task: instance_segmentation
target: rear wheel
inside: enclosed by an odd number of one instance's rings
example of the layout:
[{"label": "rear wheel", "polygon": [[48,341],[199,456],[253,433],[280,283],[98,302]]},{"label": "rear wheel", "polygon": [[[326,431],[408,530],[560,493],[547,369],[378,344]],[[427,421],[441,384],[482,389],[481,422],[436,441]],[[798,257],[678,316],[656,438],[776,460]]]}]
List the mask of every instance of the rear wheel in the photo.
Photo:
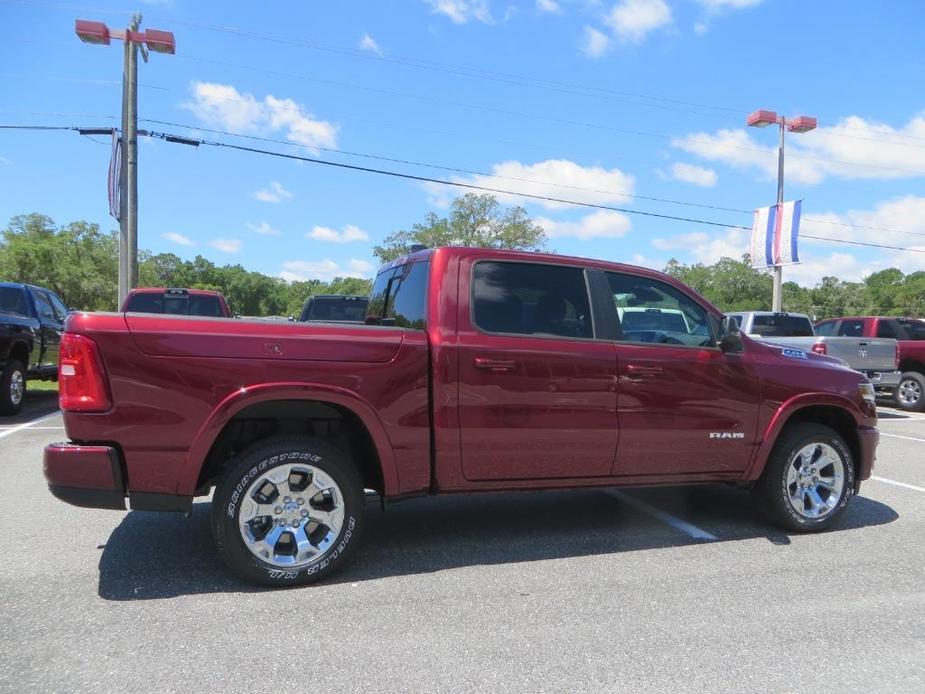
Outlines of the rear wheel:
[{"label": "rear wheel", "polygon": [[906,372],[902,374],[900,383],[896,390],[895,397],[896,403],[899,408],[908,411],[920,412],[925,411],[925,376],[917,372]]},{"label": "rear wheel", "polygon": [[20,361],[13,359],[8,361],[0,379],[0,414],[7,415],[17,414],[21,409],[25,397],[26,387],[26,380],[25,369]]},{"label": "rear wheel", "polygon": [[271,586],[299,585],[322,580],[338,569],[349,557],[358,541],[364,518],[365,495],[360,477],[353,465],[341,451],[324,441],[310,437],[297,436],[276,438],[256,444],[243,452],[215,491],[212,510],[212,530],[218,550],[229,567],[244,580]]},{"label": "rear wheel", "polygon": [[844,440],[837,432],[823,425],[808,423],[796,425],[785,430],[771,455],[763,475],[756,488],[759,499],[771,519],[788,530],[806,532],[821,530],[830,526],[844,510],[854,491],[854,467],[851,453]]}]

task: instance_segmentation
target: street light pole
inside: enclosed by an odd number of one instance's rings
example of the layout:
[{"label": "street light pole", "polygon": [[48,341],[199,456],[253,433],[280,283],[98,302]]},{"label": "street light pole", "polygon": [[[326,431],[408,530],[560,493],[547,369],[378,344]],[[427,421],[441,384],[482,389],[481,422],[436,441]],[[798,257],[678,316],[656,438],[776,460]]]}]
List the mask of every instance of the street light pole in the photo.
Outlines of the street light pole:
[{"label": "street light pole", "polygon": [[137,251],[138,247],[137,126],[137,62],[139,47],[143,58],[147,63],[148,51],[173,54],[175,50],[175,40],[172,33],[158,30],[139,31],[142,16],[136,12],[129,27],[124,31],[112,30],[104,23],[77,19],[75,30],[81,40],[88,43],[109,45],[112,38],[124,40],[124,56],[122,110],[122,151],[119,184],[120,193],[119,216],[120,229],[119,258],[118,300],[120,306],[129,290],[137,286],[138,278]]},{"label": "street light pole", "polygon": [[[804,116],[788,119],[766,110],[758,110],[749,115],[746,121],[747,125],[753,127],[766,127],[776,123],[779,128],[777,203],[777,215],[781,214],[784,197],[784,163],[785,129],[795,133],[804,133],[817,128],[817,118]],[[772,297],[772,311],[777,312],[782,311],[782,265],[775,261],[774,267]]]}]

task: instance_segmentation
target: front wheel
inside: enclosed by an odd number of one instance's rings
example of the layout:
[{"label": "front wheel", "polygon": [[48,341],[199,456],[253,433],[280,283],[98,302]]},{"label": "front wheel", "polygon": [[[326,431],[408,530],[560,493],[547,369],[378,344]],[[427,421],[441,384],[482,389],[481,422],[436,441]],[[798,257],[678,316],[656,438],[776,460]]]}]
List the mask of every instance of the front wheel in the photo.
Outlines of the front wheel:
[{"label": "front wheel", "polygon": [[787,428],[776,445],[756,489],[760,503],[773,521],[790,531],[807,532],[821,530],[830,526],[844,510],[854,491],[855,476],[852,455],[843,438],[831,428],[818,424],[806,423]]},{"label": "front wheel", "polygon": [[895,397],[896,403],[899,408],[903,410],[917,412],[925,411],[925,376],[917,372],[906,372],[901,375],[900,383],[896,390]]},{"label": "front wheel", "polygon": [[263,585],[286,586],[305,584],[325,579],[347,561],[358,541],[364,519],[365,495],[360,477],[355,467],[341,451],[323,440],[304,436],[276,437],[256,444],[240,454],[215,491],[212,509],[212,529],[217,548],[227,565],[243,579]]},{"label": "front wheel", "polygon": [[26,379],[25,370],[21,362],[15,359],[8,361],[0,379],[0,414],[7,415],[14,415],[20,412],[25,397],[26,387]]}]

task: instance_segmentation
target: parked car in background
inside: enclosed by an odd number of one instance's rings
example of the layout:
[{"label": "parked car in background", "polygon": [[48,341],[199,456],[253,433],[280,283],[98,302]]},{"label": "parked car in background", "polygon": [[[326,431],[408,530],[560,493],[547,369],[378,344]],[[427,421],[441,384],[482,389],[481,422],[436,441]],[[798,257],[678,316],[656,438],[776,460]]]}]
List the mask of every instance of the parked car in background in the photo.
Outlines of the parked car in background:
[{"label": "parked car in background", "polygon": [[[772,520],[792,531],[816,531],[832,525],[871,474],[879,432],[871,382],[837,360],[757,341],[733,331],[718,309],[673,278],[656,271],[614,263],[540,253],[455,247],[415,252],[382,267],[374,283],[364,324],[219,321],[139,314],[80,314],[70,318],[62,347],[62,378],[60,401],[69,442],[46,446],[44,473],[54,495],[78,506],[124,509],[127,496],[132,509],[191,512],[194,497],[213,493],[211,526],[218,551],[231,569],[246,580],[276,586],[306,583],[327,577],[354,553],[365,526],[366,488],[388,499],[419,495],[558,488],[671,485],[723,482],[751,489]],[[619,307],[683,314],[684,320],[623,330]]]},{"label": "parked car in background", "polygon": [[200,289],[170,288],[137,288],[131,290],[124,301],[121,310],[125,312],[155,313],[177,315],[191,315],[211,317],[232,317],[224,296],[220,292]]},{"label": "parked car in background", "polygon": [[0,378],[0,414],[5,415],[15,414],[21,410],[29,379],[56,380],[60,340],[64,329],[64,321],[70,311],[54,292],[40,287],[16,283],[0,283],[0,360],[2,367]]},{"label": "parked car in background", "polygon": [[360,323],[364,322],[369,300],[367,296],[353,295],[314,295],[307,300],[303,307],[298,319],[301,322],[323,322]]},{"label": "parked car in background", "polygon": [[817,334],[810,319],[806,314],[779,312],[754,311],[729,313],[728,316],[739,324],[741,331],[754,338],[794,348],[841,359],[853,369],[868,376],[876,389],[883,394],[892,396],[900,381],[900,373],[898,369],[898,345],[894,339],[857,337],[837,337]]},{"label": "parked car in background", "polygon": [[896,339],[898,344],[898,368],[901,373],[900,380],[895,389],[895,401],[897,406],[903,410],[919,412],[925,411],[925,320],[895,317],[863,316],[865,317],[846,317],[822,321],[816,325],[816,334],[860,338],[881,338]]}]

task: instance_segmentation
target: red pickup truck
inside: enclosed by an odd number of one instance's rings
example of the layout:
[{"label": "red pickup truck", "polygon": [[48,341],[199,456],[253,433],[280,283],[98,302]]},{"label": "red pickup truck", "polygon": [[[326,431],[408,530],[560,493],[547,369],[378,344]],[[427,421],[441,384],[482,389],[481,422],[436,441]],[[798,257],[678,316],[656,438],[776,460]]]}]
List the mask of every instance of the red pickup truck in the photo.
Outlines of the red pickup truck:
[{"label": "red pickup truck", "polygon": [[[597,486],[668,485],[721,482],[752,488],[772,519],[792,531],[819,530],[832,524],[872,470],[878,437],[873,388],[864,376],[827,357],[751,340],[737,332],[714,306],[669,276],[633,266],[547,254],[467,248],[442,248],[416,252],[383,267],[374,283],[365,325],[274,323],[185,316],[85,313],[71,316],[61,345],[60,398],[69,442],[47,446],[43,466],[52,494],[75,505],[108,508],[156,510],[189,512],[193,498],[213,492],[212,528],[217,547],[230,568],[247,580],[273,585],[306,583],[326,576],[350,557],[364,526],[365,488],[388,500],[414,495]],[[631,328],[620,315],[647,314]]]},{"label": "red pickup truck", "polygon": [[901,373],[900,382],[894,393],[897,406],[903,410],[919,412],[925,411],[925,320],[905,318],[867,316],[865,317],[846,317],[823,321],[817,324],[815,330],[818,335],[889,338],[896,339],[898,344],[898,368]]}]

